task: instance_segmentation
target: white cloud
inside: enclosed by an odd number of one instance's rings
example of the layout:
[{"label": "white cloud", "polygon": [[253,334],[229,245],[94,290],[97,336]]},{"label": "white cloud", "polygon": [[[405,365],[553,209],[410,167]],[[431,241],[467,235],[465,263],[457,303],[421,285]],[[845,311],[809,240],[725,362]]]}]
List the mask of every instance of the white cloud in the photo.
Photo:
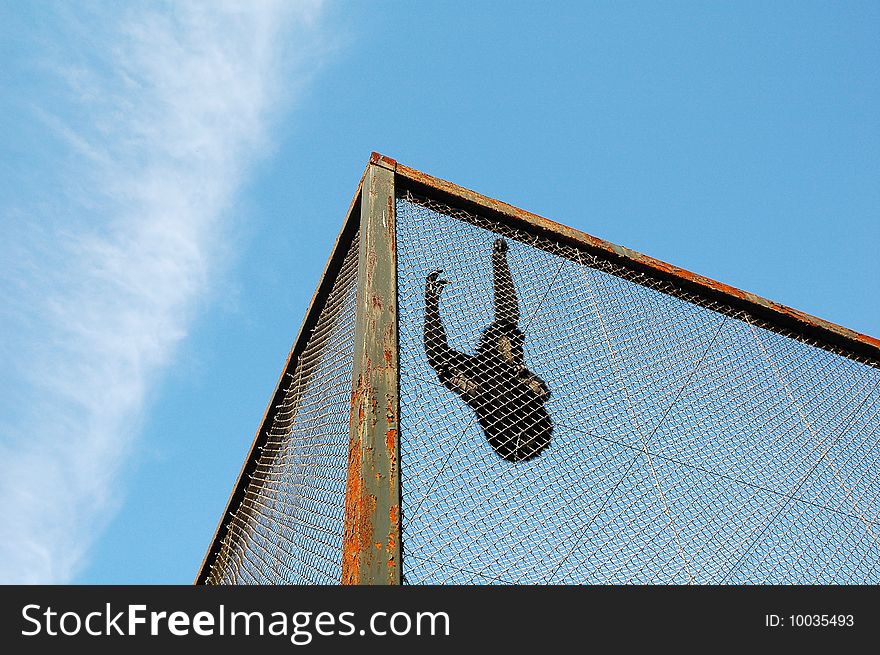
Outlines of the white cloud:
[{"label": "white cloud", "polygon": [[[0,294],[7,337],[1,348],[7,391],[0,445],[0,582],[67,582],[81,569],[92,542],[120,503],[118,473],[136,435],[145,397],[158,372],[169,362],[209,284],[218,249],[223,247],[225,216],[252,161],[268,147],[268,131],[280,108],[290,104],[306,77],[319,39],[320,2],[261,2],[149,5],[122,11],[109,4],[100,14],[59,17],[56,51],[44,55],[54,63],[64,91],[31,100],[42,129],[60,144],[61,159],[51,162],[63,170],[58,187],[46,187],[44,198],[4,208],[5,262],[0,270],[8,284]],[[49,104],[64,97],[61,107]]]}]

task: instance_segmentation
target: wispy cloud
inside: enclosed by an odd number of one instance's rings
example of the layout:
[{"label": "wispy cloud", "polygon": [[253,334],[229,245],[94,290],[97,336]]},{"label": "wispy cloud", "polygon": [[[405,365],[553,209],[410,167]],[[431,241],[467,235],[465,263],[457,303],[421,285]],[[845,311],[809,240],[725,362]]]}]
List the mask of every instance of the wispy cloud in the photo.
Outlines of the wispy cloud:
[{"label": "wispy cloud", "polygon": [[112,4],[90,15],[56,16],[57,38],[45,39],[41,56],[53,63],[60,90],[29,98],[40,134],[58,144],[51,164],[63,172],[32,171],[52,182],[42,189],[43,196],[3,202],[2,292],[4,403],[0,429],[0,582],[68,582],[84,563],[90,545],[119,504],[118,473],[136,435],[147,392],[185,334],[198,302],[208,290],[218,251],[223,247],[227,213],[253,160],[266,148],[278,107],[289,106],[308,74],[319,34],[320,2],[262,2],[147,5],[121,12]]}]

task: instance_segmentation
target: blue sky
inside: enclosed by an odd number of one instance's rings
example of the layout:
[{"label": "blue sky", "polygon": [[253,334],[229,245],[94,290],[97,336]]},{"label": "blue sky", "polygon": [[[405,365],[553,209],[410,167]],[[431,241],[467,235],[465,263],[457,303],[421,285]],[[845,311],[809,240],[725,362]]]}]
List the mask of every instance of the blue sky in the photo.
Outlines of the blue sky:
[{"label": "blue sky", "polygon": [[0,117],[4,135],[0,159],[0,515],[3,527],[0,582],[187,583],[193,580],[371,150],[566,224],[874,336],[880,335],[877,281],[880,277],[880,5],[868,2],[611,3],[371,2],[318,2],[86,4],[6,3],[0,8]]}]

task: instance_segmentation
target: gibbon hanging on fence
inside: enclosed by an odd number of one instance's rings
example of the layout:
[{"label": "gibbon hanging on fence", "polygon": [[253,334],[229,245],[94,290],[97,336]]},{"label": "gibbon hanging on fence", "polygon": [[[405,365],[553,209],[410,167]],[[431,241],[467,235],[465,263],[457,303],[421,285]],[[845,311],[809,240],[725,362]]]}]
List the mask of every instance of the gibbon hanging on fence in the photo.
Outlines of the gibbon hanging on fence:
[{"label": "gibbon hanging on fence", "polygon": [[505,240],[499,238],[493,243],[492,258],[494,301],[494,321],[484,329],[475,355],[467,355],[450,348],[439,310],[440,295],[448,281],[440,278],[441,269],[427,275],[425,289],[424,346],[428,361],[444,386],[457,394],[473,409],[490,445],[505,460],[516,462],[533,459],[550,444],[553,422],[545,406],[551,392],[544,381],[526,367],[524,357],[524,333],[518,328],[519,316],[517,296],[507,260],[508,247]]}]

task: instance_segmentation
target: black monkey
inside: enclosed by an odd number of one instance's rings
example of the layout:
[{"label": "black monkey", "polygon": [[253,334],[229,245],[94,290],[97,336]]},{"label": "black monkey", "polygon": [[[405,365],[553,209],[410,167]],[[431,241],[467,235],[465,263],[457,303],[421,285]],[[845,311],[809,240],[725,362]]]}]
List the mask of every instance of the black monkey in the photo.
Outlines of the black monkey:
[{"label": "black monkey", "polygon": [[439,297],[447,281],[439,277],[442,270],[432,272],[426,277],[425,296],[424,345],[429,364],[435,369],[442,384],[462,397],[473,410],[491,446],[504,459],[514,462],[529,460],[538,455],[549,445],[553,424],[545,405],[551,393],[545,382],[526,367],[524,359],[524,333],[518,328],[519,312],[515,288],[507,261],[507,242],[501,238],[494,241],[492,254],[495,319],[483,332],[476,354],[469,356],[450,348],[439,310]]}]

